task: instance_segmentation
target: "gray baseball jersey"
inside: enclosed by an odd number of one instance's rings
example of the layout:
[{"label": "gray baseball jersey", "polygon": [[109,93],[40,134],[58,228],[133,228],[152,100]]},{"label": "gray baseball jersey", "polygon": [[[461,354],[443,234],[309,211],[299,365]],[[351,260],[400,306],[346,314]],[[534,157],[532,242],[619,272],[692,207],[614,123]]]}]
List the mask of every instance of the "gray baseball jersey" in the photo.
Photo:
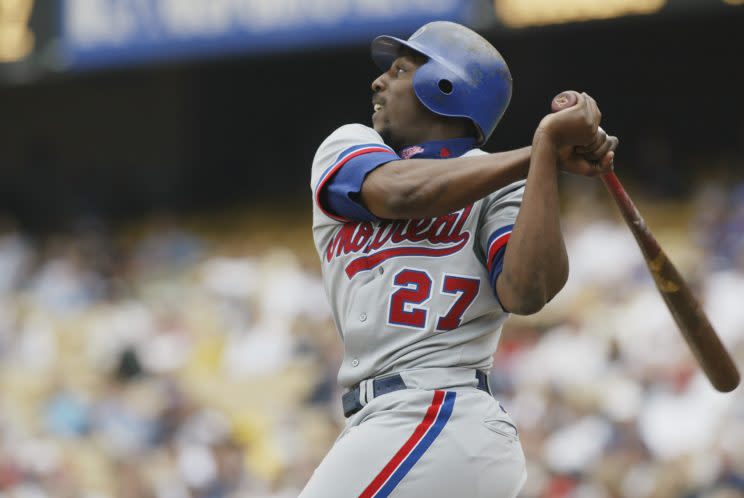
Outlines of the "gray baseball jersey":
[{"label": "gray baseball jersey", "polygon": [[[412,147],[398,154],[386,145],[378,133],[362,124],[350,124],[337,129],[320,146],[313,160],[311,184],[313,195],[313,232],[316,248],[320,256],[324,283],[336,325],[344,343],[345,353],[338,377],[339,385],[350,387],[365,379],[411,369],[463,367],[488,371],[499,340],[502,326],[508,315],[502,308],[494,291],[495,280],[500,270],[504,252],[522,200],[524,181],[516,182],[456,212],[434,218],[395,221],[379,220],[365,210],[358,198],[361,183],[368,172],[387,161],[419,157],[427,147]],[[437,156],[455,156],[445,142]],[[463,156],[485,154],[482,150],[471,148]]]},{"label": "gray baseball jersey", "polygon": [[[393,160],[485,154],[475,148],[475,139],[454,139],[408,147],[396,154],[371,128],[356,124],[339,128],[322,143],[314,159],[311,184],[314,198],[313,230],[316,247],[320,256],[325,287],[346,350],[338,382],[349,388],[358,384],[360,411],[351,411],[344,430],[300,494],[300,498],[363,498],[412,497],[448,498],[454,496],[510,498],[516,496],[526,477],[524,457],[513,421],[490,395],[475,387],[475,370],[488,371],[507,314],[501,307],[493,289],[522,198],[524,182],[516,182],[456,212],[434,218],[392,221],[376,219],[359,200],[364,177],[378,166]],[[406,388],[378,395],[371,378],[394,379],[394,374],[399,374]]]}]

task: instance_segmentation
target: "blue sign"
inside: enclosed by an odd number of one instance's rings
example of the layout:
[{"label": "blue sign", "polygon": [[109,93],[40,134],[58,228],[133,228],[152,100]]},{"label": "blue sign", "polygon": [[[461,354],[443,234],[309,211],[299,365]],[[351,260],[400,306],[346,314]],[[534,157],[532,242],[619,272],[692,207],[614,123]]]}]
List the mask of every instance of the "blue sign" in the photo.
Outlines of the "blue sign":
[{"label": "blue sign", "polygon": [[370,41],[377,33],[408,35],[428,21],[445,19],[470,24],[476,6],[482,6],[481,2],[473,0],[63,0],[62,22],[64,55],[68,67],[79,69],[136,63],[145,61],[231,53],[262,53],[285,50],[295,50]]}]

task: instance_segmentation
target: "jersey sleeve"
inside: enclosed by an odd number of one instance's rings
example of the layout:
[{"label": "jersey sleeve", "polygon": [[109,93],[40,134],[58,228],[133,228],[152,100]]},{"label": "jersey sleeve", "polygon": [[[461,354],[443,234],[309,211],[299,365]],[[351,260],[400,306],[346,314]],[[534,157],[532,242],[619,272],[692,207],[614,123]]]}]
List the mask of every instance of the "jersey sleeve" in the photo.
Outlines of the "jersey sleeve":
[{"label": "jersey sleeve", "polygon": [[505,251],[521,205],[524,191],[525,181],[518,181],[490,195],[485,200],[478,235],[480,243],[481,254],[488,271],[490,284],[497,299],[501,303],[496,290],[496,282],[502,270]]},{"label": "jersey sleeve", "polygon": [[372,129],[360,124],[344,125],[332,133],[320,146],[314,158],[312,170],[311,184],[314,206],[320,217],[327,218],[327,221],[344,222],[352,220],[373,221],[377,218],[362,205],[360,196],[362,185],[367,175],[376,168],[388,162],[402,159],[390,147],[385,144],[379,134]]}]

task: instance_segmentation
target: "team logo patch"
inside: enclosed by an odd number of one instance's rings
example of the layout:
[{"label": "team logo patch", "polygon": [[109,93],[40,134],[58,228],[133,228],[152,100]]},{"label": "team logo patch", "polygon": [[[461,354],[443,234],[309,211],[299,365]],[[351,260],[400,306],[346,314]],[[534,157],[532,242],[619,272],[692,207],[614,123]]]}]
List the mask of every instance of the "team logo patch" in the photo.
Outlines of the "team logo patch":
[{"label": "team logo patch", "polygon": [[[464,229],[464,225],[472,210],[472,205],[463,209],[437,218],[406,220],[376,223],[366,222],[349,222],[344,224],[328,245],[325,256],[326,262],[331,262],[335,257],[351,254],[362,254],[349,262],[344,270],[350,279],[360,272],[370,270],[391,258],[407,256],[442,257],[457,253],[464,248],[470,239],[470,232]],[[427,241],[428,245],[420,244]]]},{"label": "team logo patch", "polygon": [[402,150],[400,153],[400,157],[403,159],[409,159],[412,157],[425,151],[423,147],[417,146],[412,146]]}]

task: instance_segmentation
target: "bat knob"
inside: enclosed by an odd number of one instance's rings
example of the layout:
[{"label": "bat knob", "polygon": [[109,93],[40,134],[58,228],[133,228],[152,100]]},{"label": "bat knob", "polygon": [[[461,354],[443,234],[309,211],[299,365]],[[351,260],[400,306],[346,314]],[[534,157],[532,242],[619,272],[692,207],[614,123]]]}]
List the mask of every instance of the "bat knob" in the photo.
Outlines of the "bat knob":
[{"label": "bat knob", "polygon": [[554,97],[551,103],[551,111],[556,112],[574,106],[578,101],[578,94],[573,91],[566,91],[561,93]]}]

